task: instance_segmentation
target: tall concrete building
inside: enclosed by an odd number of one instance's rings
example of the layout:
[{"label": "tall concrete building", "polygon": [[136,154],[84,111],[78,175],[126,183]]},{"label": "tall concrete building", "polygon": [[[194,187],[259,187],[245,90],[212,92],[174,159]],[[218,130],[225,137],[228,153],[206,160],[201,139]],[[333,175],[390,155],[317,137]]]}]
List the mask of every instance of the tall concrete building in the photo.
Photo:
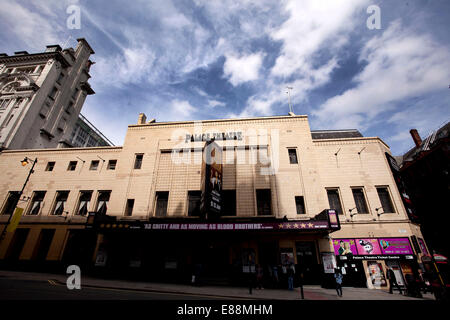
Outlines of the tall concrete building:
[{"label": "tall concrete building", "polygon": [[[341,267],[346,273],[344,284],[387,290],[386,266],[392,267],[399,283],[404,284],[406,276],[417,271],[427,246],[419,227],[409,219],[389,165],[389,148],[379,137],[364,137],[356,130],[311,131],[307,116],[296,115],[198,121],[158,122],[148,121],[142,113],[137,124],[129,126],[123,146],[28,150],[8,150],[0,153],[0,223],[3,228],[17,201],[17,195],[30,170],[20,164],[25,157],[39,159],[18,204],[24,211],[17,229],[8,233],[0,245],[0,265],[20,264],[37,265],[45,263],[65,266],[76,263],[86,270],[93,268],[103,274],[111,272],[122,276],[129,275],[190,282],[195,267],[201,264],[202,276],[240,283],[258,262],[263,267],[267,285],[277,285],[269,275],[277,268],[281,285],[286,282],[286,269],[293,265],[304,274],[304,284],[333,283],[334,267]],[[207,146],[216,144],[219,148],[215,155],[222,154],[222,167],[204,165],[202,159],[209,152]],[[221,208],[217,216],[203,215],[201,208],[209,203],[211,208]],[[415,246],[412,239],[418,239],[421,248]]]},{"label": "tall concrete building", "polygon": [[72,146],[70,139],[86,96],[94,93],[88,82],[90,77],[89,72],[92,61],[88,59],[94,52],[86,40],[79,38],[76,48],[63,49],[58,45],[48,45],[45,52],[32,54],[25,51],[16,52],[11,57],[4,53],[0,55],[0,149],[40,149],[45,148],[68,147]]}]

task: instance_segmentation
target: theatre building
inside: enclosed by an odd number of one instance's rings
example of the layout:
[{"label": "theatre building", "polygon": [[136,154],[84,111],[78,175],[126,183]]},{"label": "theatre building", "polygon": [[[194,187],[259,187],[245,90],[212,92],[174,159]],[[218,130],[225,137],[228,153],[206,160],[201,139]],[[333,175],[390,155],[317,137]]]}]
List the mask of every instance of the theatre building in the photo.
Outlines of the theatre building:
[{"label": "theatre building", "polygon": [[[139,115],[138,124],[129,126],[123,146],[35,150],[11,150],[0,153],[0,222],[5,226],[16,205],[24,210],[17,228],[8,232],[0,244],[0,261],[4,267],[20,267],[38,268],[76,264],[95,274],[154,280],[189,282],[193,273],[199,274],[204,281],[214,283],[240,283],[259,264],[264,270],[264,282],[268,287],[277,285],[284,286],[286,268],[294,264],[297,277],[302,272],[305,284],[330,284],[334,267],[343,268],[347,285],[387,289],[386,265],[393,266],[399,281],[403,281],[405,275],[418,269],[426,245],[418,226],[409,220],[388,162],[389,147],[378,137],[364,137],[356,130],[311,131],[307,116],[290,114],[286,116],[197,121],[165,122],[147,121],[144,114]],[[37,162],[22,195],[17,200],[32,163],[22,166],[21,161],[26,157]],[[205,161],[212,155],[214,162]],[[420,246],[413,243],[420,238]]]}]

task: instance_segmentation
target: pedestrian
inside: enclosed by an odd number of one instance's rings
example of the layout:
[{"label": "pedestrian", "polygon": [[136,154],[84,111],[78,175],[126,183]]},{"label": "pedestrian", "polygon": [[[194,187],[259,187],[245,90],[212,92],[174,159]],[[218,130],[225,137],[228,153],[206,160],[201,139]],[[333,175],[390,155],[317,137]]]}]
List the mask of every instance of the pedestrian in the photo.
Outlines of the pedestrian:
[{"label": "pedestrian", "polygon": [[401,288],[397,282],[396,280],[394,271],[393,271],[392,267],[388,267],[387,272],[387,279],[388,277],[390,287],[389,288],[389,293],[392,294],[393,294],[393,289],[394,285],[399,291],[401,295],[402,293],[402,292]]},{"label": "pedestrian", "polygon": [[343,276],[339,268],[337,268],[335,269],[335,273],[334,275],[336,283],[336,287],[337,295],[340,297],[342,297],[342,286]]},{"label": "pedestrian", "polygon": [[278,267],[275,265],[273,268],[273,276],[274,286],[275,288],[278,287],[279,280],[278,273]]},{"label": "pedestrian", "polygon": [[288,290],[292,291],[294,288],[294,284],[293,286],[294,280],[294,275],[295,271],[294,270],[293,265],[290,265],[287,270],[288,284]]},{"label": "pedestrian", "polygon": [[262,283],[263,279],[263,269],[258,263],[256,266],[256,288],[263,289]]}]

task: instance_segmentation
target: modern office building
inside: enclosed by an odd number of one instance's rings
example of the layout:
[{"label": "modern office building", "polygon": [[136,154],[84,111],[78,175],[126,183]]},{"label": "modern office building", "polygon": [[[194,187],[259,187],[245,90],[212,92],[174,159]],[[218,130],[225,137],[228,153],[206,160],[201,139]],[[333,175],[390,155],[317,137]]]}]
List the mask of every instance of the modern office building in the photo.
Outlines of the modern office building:
[{"label": "modern office building", "polygon": [[87,95],[95,94],[88,82],[90,77],[89,72],[90,67],[93,63],[89,58],[94,52],[86,40],[81,38],[75,48],[62,49],[59,45],[49,45],[45,52],[30,54],[25,51],[16,52],[10,56],[4,53],[0,54],[0,150],[7,149],[36,149],[66,147],[71,146],[70,140],[73,129],[78,121],[80,112]]},{"label": "modern office building", "polygon": [[114,144],[106,137],[86,118],[80,113],[78,119],[75,124],[69,141],[72,147],[84,147],[107,146],[114,146]]},{"label": "modern office building", "polygon": [[[284,281],[286,268],[293,264],[304,274],[305,284],[325,284],[332,276],[334,266],[344,268],[347,284],[387,290],[386,265],[392,266],[400,283],[404,283],[404,276],[418,269],[423,253],[411,242],[413,236],[426,246],[418,225],[410,221],[389,165],[389,148],[379,137],[364,137],[356,130],[333,130],[311,131],[307,116],[290,115],[236,119],[165,122],[148,121],[142,113],[137,124],[129,126],[123,146],[22,150],[7,150],[0,153],[0,222],[4,225],[15,206],[18,192],[26,179],[31,164],[24,167],[20,163],[25,157],[38,160],[18,205],[25,209],[17,229],[8,233],[0,245],[0,258],[3,265],[52,263],[59,265],[77,264],[103,274],[132,275],[143,278],[190,281],[193,270],[201,270],[203,278],[237,281],[253,270],[256,263],[264,267],[266,283],[271,284],[277,270],[279,281]],[[215,206],[220,215],[203,215],[202,191],[209,180],[222,199]],[[222,166],[205,171],[204,156],[213,154],[206,143],[213,140],[222,156]]]}]

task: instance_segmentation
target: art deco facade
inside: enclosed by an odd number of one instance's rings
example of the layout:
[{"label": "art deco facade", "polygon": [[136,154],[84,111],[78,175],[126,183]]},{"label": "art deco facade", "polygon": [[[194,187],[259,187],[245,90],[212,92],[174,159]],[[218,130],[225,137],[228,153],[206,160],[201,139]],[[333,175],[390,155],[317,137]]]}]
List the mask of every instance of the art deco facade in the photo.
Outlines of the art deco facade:
[{"label": "art deco facade", "polygon": [[[129,125],[123,146],[63,149],[3,151],[0,155],[0,202],[2,210],[0,220],[4,223],[12,209],[8,200],[23,184],[28,171],[19,164],[24,157],[37,158],[38,162],[24,192],[25,200],[18,203],[26,210],[15,233],[8,233],[0,248],[3,261],[75,263],[93,267],[100,272],[116,271],[120,274],[167,276],[180,281],[190,280],[190,273],[194,265],[202,265],[205,276],[232,278],[251,270],[250,256],[265,268],[267,276],[278,265],[281,278],[286,265],[293,263],[304,273],[306,283],[325,283],[335,265],[345,268],[349,284],[368,286],[372,288],[387,288],[385,276],[386,264],[393,265],[401,283],[404,275],[416,268],[423,252],[409,243],[412,235],[423,240],[419,227],[408,219],[385,155],[390,149],[379,137],[363,137],[357,130],[311,131],[307,116],[290,115],[256,118],[174,122],[147,121],[141,113],[137,125]],[[224,206],[221,217],[213,221],[205,221],[198,217],[198,205],[201,193],[202,154],[206,139],[213,137],[224,150],[223,181]],[[323,216],[328,208],[339,213],[340,230],[333,229]],[[89,211],[98,213],[94,224],[85,225]]]},{"label": "art deco facade", "polygon": [[72,146],[70,142],[70,138],[87,95],[94,94],[88,82],[90,77],[89,70],[92,63],[89,58],[94,52],[85,39],[78,39],[78,45],[74,48],[63,49],[58,45],[47,46],[46,52],[30,54],[25,51],[17,52],[11,56],[0,54],[0,149],[34,149],[51,148]]}]

